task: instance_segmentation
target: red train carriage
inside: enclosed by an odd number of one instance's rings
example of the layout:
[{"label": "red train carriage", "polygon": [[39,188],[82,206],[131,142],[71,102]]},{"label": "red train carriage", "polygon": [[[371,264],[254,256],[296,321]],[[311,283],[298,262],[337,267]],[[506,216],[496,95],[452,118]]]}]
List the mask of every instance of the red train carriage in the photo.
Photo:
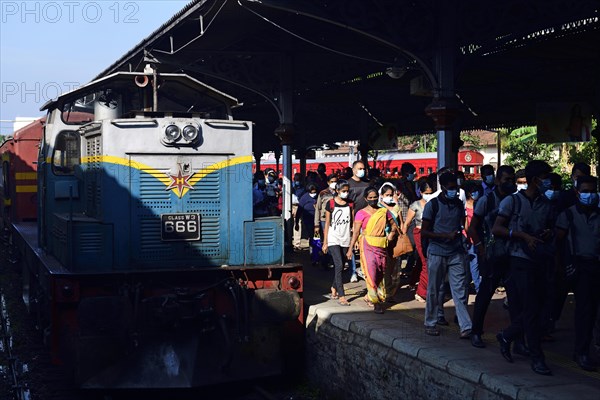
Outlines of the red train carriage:
[{"label": "red train carriage", "polygon": [[[437,154],[432,152],[426,153],[410,153],[391,152],[380,154],[375,162],[375,167],[379,169],[384,176],[394,176],[398,175],[402,164],[406,162],[412,163],[416,167],[417,176],[422,176],[427,175],[437,170]],[[480,152],[473,150],[464,150],[459,152],[458,159],[459,169],[469,176],[468,177],[475,178],[480,172],[484,157]],[[334,156],[319,158],[306,161],[306,171],[317,170],[318,164],[325,163],[327,174],[338,172],[351,165],[348,155],[338,155]],[[276,169],[277,165],[275,160],[261,160],[261,169],[271,168]],[[299,160],[294,160],[293,165],[293,173],[300,172]],[[369,164],[373,167],[373,159],[369,159]]]},{"label": "red train carriage", "polygon": [[1,170],[0,191],[2,198],[2,213],[3,227],[7,227],[7,222],[12,221],[17,222],[37,220],[37,166],[36,162],[39,149],[39,143],[42,136],[45,118],[40,118],[15,132],[4,141],[0,147]]}]

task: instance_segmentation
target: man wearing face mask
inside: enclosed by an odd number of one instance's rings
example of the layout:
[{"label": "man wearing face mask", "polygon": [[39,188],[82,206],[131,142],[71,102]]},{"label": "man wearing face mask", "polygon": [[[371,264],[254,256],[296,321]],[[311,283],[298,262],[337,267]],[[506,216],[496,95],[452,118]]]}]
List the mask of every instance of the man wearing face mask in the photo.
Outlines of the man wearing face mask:
[{"label": "man wearing face mask", "polygon": [[[495,238],[491,233],[498,211],[500,203],[503,199],[516,191],[514,167],[503,165],[498,169],[494,184],[495,188],[493,192],[483,196],[476,204],[471,222],[468,229],[468,233],[471,238],[478,257],[481,279],[480,287],[475,300],[473,315],[473,324],[471,342],[474,347],[483,348],[485,344],[482,339],[484,318],[495,290],[508,275],[509,267],[509,258],[507,240],[500,238]],[[524,347],[515,345],[515,352],[525,353]]]},{"label": "man wearing face mask", "polygon": [[509,362],[513,362],[511,351],[511,343],[525,334],[531,357],[531,367],[534,372],[543,375],[551,375],[551,371],[545,363],[544,356],[541,346],[541,334],[540,317],[542,309],[542,301],[548,269],[548,264],[552,264],[541,251],[545,248],[545,244],[551,237],[551,232],[548,228],[551,211],[550,205],[545,199],[544,193],[551,188],[551,182],[548,177],[552,170],[545,161],[535,160],[528,163],[525,169],[528,188],[503,199],[500,204],[498,214],[492,229],[493,236],[509,241],[510,270],[506,285],[509,302],[509,311],[511,315],[511,325],[496,335],[502,356]]},{"label": "man wearing face mask", "polygon": [[[442,190],[438,197],[430,201],[425,205],[422,218],[422,227],[421,234],[424,238],[429,240],[427,251],[427,260],[429,272],[425,316],[425,334],[436,336],[440,334],[437,327],[438,321],[438,308],[442,307],[444,300],[441,288],[447,273],[449,278],[450,288],[460,329],[460,338],[468,339],[470,335],[472,326],[470,317],[467,308],[467,298],[464,248],[462,242],[462,232],[465,221],[465,211],[464,204],[458,198],[458,190],[456,174],[449,172],[444,172],[438,177]],[[433,206],[435,201],[438,206]]]},{"label": "man wearing face mask", "polygon": [[370,185],[365,179],[366,172],[364,163],[361,161],[355,161],[352,166],[353,175],[348,181],[350,189],[349,199],[354,202],[355,206],[355,210],[359,210],[363,208],[367,205],[366,201],[363,196],[363,191]]},{"label": "man wearing face mask", "polygon": [[591,176],[591,168],[589,165],[582,162],[578,162],[573,165],[571,175],[571,179],[573,183],[573,187],[569,189],[562,192],[559,198],[558,205],[559,211],[561,212],[574,205],[577,204],[577,193],[576,186],[578,178],[582,176]]},{"label": "man wearing face mask", "polygon": [[516,191],[515,193],[522,190],[526,190],[528,188],[527,179],[525,175],[525,170],[523,169],[519,169],[521,170],[516,171],[515,177],[516,187]]},{"label": "man wearing face mask", "polygon": [[571,251],[571,257],[575,267],[575,344],[574,359],[580,368],[589,371],[596,371],[597,367],[589,357],[589,349],[592,339],[593,329],[600,303],[600,296],[598,290],[600,286],[600,217],[598,189],[598,181],[596,177],[586,176],[579,176],[576,181],[577,203],[561,213],[556,224],[558,242],[567,241]]},{"label": "man wearing face mask", "polygon": [[485,195],[492,193],[495,188],[495,180],[494,167],[488,164],[483,166],[482,166],[480,170],[481,174],[483,193]]},{"label": "man wearing face mask", "polygon": [[[349,199],[355,204],[354,213],[368,205],[363,194],[365,189],[369,187],[369,183],[365,178],[366,172],[365,165],[362,161],[356,160],[352,166],[352,177],[348,180],[349,188]],[[357,270],[355,257],[348,258],[351,275],[350,282],[357,282],[359,275],[362,279],[363,275],[361,269]]]}]

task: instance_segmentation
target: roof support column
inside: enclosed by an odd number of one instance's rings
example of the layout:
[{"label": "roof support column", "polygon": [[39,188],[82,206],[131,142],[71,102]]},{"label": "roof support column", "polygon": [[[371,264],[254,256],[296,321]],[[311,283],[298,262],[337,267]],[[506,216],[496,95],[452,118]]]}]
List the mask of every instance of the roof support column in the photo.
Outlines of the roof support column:
[{"label": "roof support column", "polygon": [[282,214],[285,232],[285,244],[286,248],[291,248],[291,240],[293,232],[291,183],[292,181],[292,146],[294,137],[293,114],[293,62],[291,54],[284,54],[280,66],[280,92],[278,97],[279,105],[281,112],[281,118],[279,127],[275,130],[275,134],[280,138],[282,145],[283,184],[282,193]]},{"label": "roof support column", "polygon": [[434,72],[437,79],[438,87],[435,91],[433,102],[425,109],[426,114],[434,120],[438,143],[438,152],[437,156],[438,168],[444,167],[451,167],[456,170],[458,163],[458,150],[460,146],[460,133],[454,124],[459,111],[455,96],[454,79],[454,71],[456,44],[455,33],[457,20],[456,11],[456,1],[439,0],[436,6],[437,12],[437,44],[434,59]]}]

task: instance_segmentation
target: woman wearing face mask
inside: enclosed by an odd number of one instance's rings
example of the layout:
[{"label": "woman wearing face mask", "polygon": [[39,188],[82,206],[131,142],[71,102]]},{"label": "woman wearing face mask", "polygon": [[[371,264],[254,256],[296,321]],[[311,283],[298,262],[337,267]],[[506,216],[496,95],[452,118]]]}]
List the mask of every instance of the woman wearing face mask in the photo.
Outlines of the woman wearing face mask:
[{"label": "woman wearing face mask", "polygon": [[428,180],[424,180],[419,183],[419,190],[423,197],[410,205],[406,220],[402,227],[402,231],[405,235],[414,218],[415,226],[413,233],[417,252],[421,261],[421,268],[419,272],[419,280],[414,299],[420,302],[425,302],[427,291],[427,283],[428,279],[427,268],[427,260],[424,255],[421,243],[421,230],[423,210],[426,203],[434,197],[434,191],[427,181]]},{"label": "woman wearing face mask", "polygon": [[[396,242],[390,242],[388,249],[388,264],[385,270],[384,279],[386,286],[386,301],[390,301],[392,299],[400,285],[401,273],[401,258],[393,258],[393,249]],[[401,227],[403,223],[397,190],[393,184],[386,182],[379,188],[380,200],[379,206],[386,208],[392,215],[397,226]]]},{"label": "woman wearing face mask", "polygon": [[[326,211],[325,207],[329,201],[333,198],[336,193],[336,187],[338,180],[337,175],[332,174],[327,177],[328,187],[318,194],[315,206],[314,227],[314,235],[323,238],[322,234],[324,231],[326,216]],[[331,263],[331,257],[327,255],[324,255],[321,260],[322,267],[326,267]]]},{"label": "woman wearing face mask", "polygon": [[348,182],[344,180],[337,181],[336,194],[333,199],[329,200],[326,205],[326,220],[324,226],[324,236],[322,249],[324,253],[329,253],[333,260],[334,266],[334,278],[331,290],[331,299],[339,299],[339,304],[349,306],[350,304],[346,299],[342,277],[342,273],[346,255],[350,246],[352,221],[353,221],[353,206],[352,202],[348,200],[349,190],[349,186]]},{"label": "woman wearing face mask", "polygon": [[354,222],[352,239],[347,254],[348,258],[352,256],[352,249],[355,243],[359,243],[361,265],[367,286],[367,295],[365,299],[369,305],[373,304],[375,313],[382,314],[384,310],[382,303],[386,300],[384,277],[384,273],[388,259],[388,242],[394,239],[397,234],[397,230],[391,228],[396,225],[392,214],[386,207],[379,207],[379,193],[375,187],[370,186],[365,189],[364,197],[368,205],[356,213]]}]

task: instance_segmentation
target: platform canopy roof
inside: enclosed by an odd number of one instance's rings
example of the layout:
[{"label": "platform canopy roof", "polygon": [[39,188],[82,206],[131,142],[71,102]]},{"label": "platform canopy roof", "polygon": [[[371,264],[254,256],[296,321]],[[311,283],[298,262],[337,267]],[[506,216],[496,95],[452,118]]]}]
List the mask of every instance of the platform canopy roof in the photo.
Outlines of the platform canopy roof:
[{"label": "platform canopy roof", "polygon": [[525,125],[535,123],[536,104],[543,102],[589,102],[597,115],[600,108],[600,4],[597,0],[417,0],[197,0],[191,2],[175,16],[101,73],[98,78],[119,71],[142,71],[147,63],[154,63],[160,72],[184,72],[238,99],[244,105],[235,110],[235,118],[255,121],[255,149],[265,151],[277,148],[279,143],[273,132],[281,122],[290,121],[289,110],[293,110],[295,147],[360,138],[381,124],[396,124],[402,134],[433,131],[434,123],[423,111],[435,96],[453,99],[460,110],[459,129]]}]

